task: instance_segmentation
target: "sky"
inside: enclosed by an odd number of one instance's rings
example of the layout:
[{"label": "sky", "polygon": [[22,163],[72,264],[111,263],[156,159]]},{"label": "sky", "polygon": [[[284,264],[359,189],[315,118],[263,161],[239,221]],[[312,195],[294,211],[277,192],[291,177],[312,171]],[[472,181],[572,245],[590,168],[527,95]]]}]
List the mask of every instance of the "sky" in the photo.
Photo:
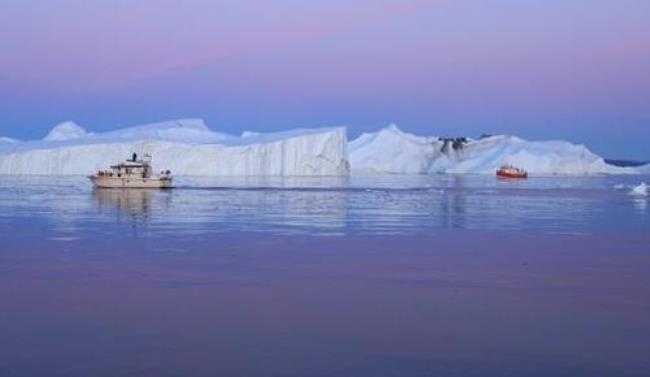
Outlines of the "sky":
[{"label": "sky", "polygon": [[260,1],[224,0],[94,0],[3,0],[0,4],[0,135],[22,139],[41,139],[56,123],[71,119],[92,132],[175,118],[203,117],[213,130],[238,134],[246,129],[265,132],[294,128],[347,125],[350,137],[394,123],[404,130],[419,134],[447,136],[477,136],[483,133],[508,133],[531,139],[564,139],[584,144],[605,157],[650,160],[650,0],[404,0],[274,0]]}]

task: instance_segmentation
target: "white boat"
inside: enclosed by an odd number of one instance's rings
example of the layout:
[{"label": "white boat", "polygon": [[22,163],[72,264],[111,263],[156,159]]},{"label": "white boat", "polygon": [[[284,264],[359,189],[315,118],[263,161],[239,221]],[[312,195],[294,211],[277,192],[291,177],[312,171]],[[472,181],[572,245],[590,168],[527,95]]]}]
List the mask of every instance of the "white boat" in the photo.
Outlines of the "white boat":
[{"label": "white boat", "polygon": [[145,159],[137,160],[137,154],[134,153],[132,159],[110,167],[110,170],[100,170],[95,174],[88,177],[96,187],[103,188],[156,188],[160,189],[172,187],[172,176],[169,170],[162,171],[157,175],[153,176],[151,165],[151,156],[145,155]]}]

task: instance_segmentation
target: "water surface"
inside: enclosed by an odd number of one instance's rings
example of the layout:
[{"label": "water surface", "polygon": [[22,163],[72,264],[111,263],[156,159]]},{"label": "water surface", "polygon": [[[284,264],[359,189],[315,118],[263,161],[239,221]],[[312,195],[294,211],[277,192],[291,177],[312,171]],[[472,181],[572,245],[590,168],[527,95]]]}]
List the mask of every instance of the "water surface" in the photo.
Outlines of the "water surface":
[{"label": "water surface", "polygon": [[0,184],[0,376],[178,376],[182,375],[321,376],[647,376],[650,372],[650,211],[648,199],[628,196],[629,187],[649,178],[636,176],[622,177],[537,178],[510,183],[483,176],[370,176],[347,178],[177,178],[174,191],[94,190],[83,177],[4,177]]}]

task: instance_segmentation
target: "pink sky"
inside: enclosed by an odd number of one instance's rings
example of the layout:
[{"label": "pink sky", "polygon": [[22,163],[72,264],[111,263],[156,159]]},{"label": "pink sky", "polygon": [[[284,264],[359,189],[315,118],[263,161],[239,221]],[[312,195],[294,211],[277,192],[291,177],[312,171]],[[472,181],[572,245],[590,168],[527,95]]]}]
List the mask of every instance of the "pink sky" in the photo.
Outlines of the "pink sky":
[{"label": "pink sky", "polygon": [[[487,128],[533,136],[566,137],[603,145],[610,127],[617,127],[616,136],[650,136],[650,21],[650,2],[582,0],[547,2],[521,0],[345,1],[310,2],[291,0],[266,2],[145,0],[141,1],[7,1],[0,6],[0,98],[5,117],[39,132],[61,118],[81,119],[104,128],[116,123],[129,124],[172,116],[203,116],[215,127],[271,129],[333,122],[350,125],[352,129],[394,121],[411,130],[436,134],[438,129],[468,133]],[[10,134],[12,126],[0,126],[0,134]],[[251,105],[260,108],[260,114],[250,115]],[[269,124],[250,124],[265,118]]]}]

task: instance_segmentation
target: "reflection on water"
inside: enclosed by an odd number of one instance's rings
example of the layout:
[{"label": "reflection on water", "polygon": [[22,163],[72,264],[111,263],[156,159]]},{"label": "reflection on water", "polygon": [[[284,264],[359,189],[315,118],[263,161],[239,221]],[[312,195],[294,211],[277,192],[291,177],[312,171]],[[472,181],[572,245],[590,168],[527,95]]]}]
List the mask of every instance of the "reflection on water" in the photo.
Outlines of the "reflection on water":
[{"label": "reflection on water", "polygon": [[644,213],[647,211],[648,203],[649,200],[646,198],[636,198],[635,197],[634,202],[635,207],[639,212]]},{"label": "reflection on water", "polygon": [[345,192],[334,191],[256,189],[225,189],[203,190],[179,189],[172,192],[170,210],[164,214],[168,220],[173,220],[175,226],[188,231],[202,231],[274,230],[283,229],[288,232],[310,231],[337,232],[345,227],[347,204]]},{"label": "reflection on water", "polygon": [[0,376],[225,375],[266,376],[649,376],[650,324],[648,230],[648,199],[634,198],[619,188],[638,182],[638,177],[547,178],[516,182],[499,182],[491,177],[391,176],[340,178],[250,178],[242,179],[182,178],[174,190],[95,190],[84,177],[0,177]]},{"label": "reflection on water", "polygon": [[208,189],[227,188],[274,188],[278,189],[297,188],[320,188],[341,189],[350,186],[350,178],[338,176],[313,177],[303,176],[286,177],[280,176],[253,176],[235,177],[231,176],[229,177],[175,177],[174,182],[176,188],[204,188]]},{"label": "reflection on water", "polygon": [[164,212],[168,211],[171,201],[171,196],[169,190],[143,189],[112,189],[97,188],[92,191],[97,201],[98,208],[108,213],[114,213],[118,222],[126,221],[135,225],[147,223],[151,218],[153,211]]},{"label": "reflection on water", "polygon": [[0,177],[0,217],[40,217],[62,231],[74,232],[109,226],[135,226],[142,230],[141,235],[164,233],[197,233],[252,230],[286,233],[414,233],[431,232],[438,229],[527,230],[582,232],[608,228],[647,227],[646,200],[635,200],[614,187],[632,178],[625,177],[552,178],[513,182],[497,181],[491,177],[455,176],[368,176],[351,178],[179,178],[177,188],[168,191],[146,190],[94,189],[84,178]]},{"label": "reflection on water", "polygon": [[104,189],[99,188],[92,191],[97,200],[99,208],[115,211],[119,216],[123,214],[130,218],[133,218],[134,222],[144,222],[148,219],[151,208],[151,191],[146,189],[129,190],[117,189]]}]

